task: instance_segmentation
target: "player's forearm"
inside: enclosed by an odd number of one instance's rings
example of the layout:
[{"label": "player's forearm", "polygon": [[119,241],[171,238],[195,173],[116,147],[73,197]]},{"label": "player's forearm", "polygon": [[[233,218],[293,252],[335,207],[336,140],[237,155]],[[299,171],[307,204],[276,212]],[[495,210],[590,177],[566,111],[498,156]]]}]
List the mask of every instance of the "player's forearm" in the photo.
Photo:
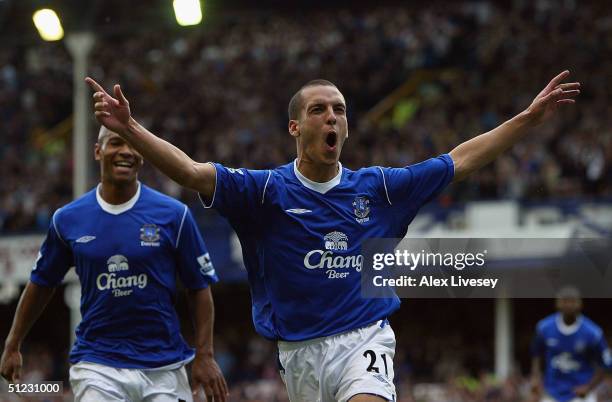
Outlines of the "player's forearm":
[{"label": "player's forearm", "polygon": [[189,290],[191,308],[195,327],[195,342],[196,354],[205,357],[213,357],[213,336],[214,314],[214,304],[210,287],[199,290]]},{"label": "player's forearm", "polygon": [[587,385],[588,389],[588,393],[594,390],[601,382],[604,378],[604,373],[602,369],[598,368],[593,376],[591,380]]},{"label": "player's forearm", "polygon": [[494,129],[471,139],[459,145],[449,153],[455,165],[455,181],[460,180],[494,160],[502,153],[511,147],[522,138],[533,125],[532,119],[530,117],[528,112],[522,112]]},{"label": "player's forearm", "polygon": [[46,307],[55,291],[55,288],[42,287],[31,282],[28,282],[18,304],[11,329],[5,343],[5,349],[14,350],[19,350],[25,337],[35,322]]},{"label": "player's forearm", "polygon": [[158,137],[149,131],[132,118],[130,118],[127,128],[121,135],[149,162],[170,178],[185,187],[190,188],[196,191],[204,192],[201,187],[203,183],[198,176],[197,163],[181,150],[172,144]]},{"label": "player's forearm", "polygon": [[531,378],[535,380],[540,380],[541,378],[541,369],[540,358],[536,358],[538,357],[532,359],[531,372]]}]

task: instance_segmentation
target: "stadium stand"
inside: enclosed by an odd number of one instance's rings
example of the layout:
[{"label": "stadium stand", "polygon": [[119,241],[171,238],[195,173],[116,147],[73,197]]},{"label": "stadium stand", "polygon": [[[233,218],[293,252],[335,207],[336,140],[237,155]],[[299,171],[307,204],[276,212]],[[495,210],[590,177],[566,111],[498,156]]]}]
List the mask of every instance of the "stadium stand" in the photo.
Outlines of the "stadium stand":
[{"label": "stadium stand", "polygon": [[[93,52],[92,74],[106,83],[122,82],[127,94],[137,102],[136,116],[153,131],[162,134],[198,160],[217,160],[231,166],[266,168],[286,162],[295,150],[286,128],[286,103],[296,87],[314,77],[324,77],[338,83],[349,103],[351,139],[343,160],[348,168],[372,164],[396,166],[406,165],[449,150],[462,140],[488,130],[526,106],[544,78],[554,75],[560,61],[579,78],[585,77],[580,104],[557,123],[540,128],[532,137],[486,170],[450,190],[446,202],[480,199],[542,200],[552,198],[611,197],[612,167],[611,115],[607,102],[609,61],[595,56],[610,50],[612,25],[596,4],[581,8],[569,0],[553,8],[548,1],[518,2],[511,9],[487,2],[464,2],[415,8],[394,6],[362,10],[341,9],[333,13],[312,11],[300,16],[245,13],[221,19],[200,30],[183,33],[163,31],[131,36],[111,35],[100,38]],[[70,142],[71,73],[69,56],[61,44],[0,48],[0,110],[4,134],[0,140],[1,168],[6,176],[0,185],[0,234],[39,230],[46,227],[51,211],[70,199],[70,185],[63,179],[71,174]],[[390,118],[373,124],[361,117],[418,70],[454,70],[452,77],[420,82],[411,95],[394,105]],[[147,180],[175,196],[181,190],[153,172]],[[195,201],[192,194],[183,194],[189,204]],[[33,178],[25,185],[22,177]]]}]

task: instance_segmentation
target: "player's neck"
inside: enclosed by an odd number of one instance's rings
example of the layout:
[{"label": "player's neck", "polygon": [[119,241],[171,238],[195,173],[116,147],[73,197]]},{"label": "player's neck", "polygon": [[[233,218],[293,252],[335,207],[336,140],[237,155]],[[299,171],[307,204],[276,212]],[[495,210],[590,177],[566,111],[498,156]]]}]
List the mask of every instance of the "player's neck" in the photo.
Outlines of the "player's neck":
[{"label": "player's neck", "polygon": [[565,325],[573,325],[577,320],[577,315],[563,315],[562,313],[562,319]]},{"label": "player's neck", "polygon": [[100,195],[104,201],[108,203],[108,204],[117,205],[123,204],[127,202],[137,193],[138,189],[138,182],[136,181],[131,182],[123,184],[115,183],[106,181],[102,181],[100,188]]},{"label": "player's neck", "polygon": [[305,177],[311,181],[321,183],[325,183],[333,179],[338,174],[339,166],[338,162],[334,165],[318,164],[303,158],[298,158],[297,163],[297,168],[300,173]]}]

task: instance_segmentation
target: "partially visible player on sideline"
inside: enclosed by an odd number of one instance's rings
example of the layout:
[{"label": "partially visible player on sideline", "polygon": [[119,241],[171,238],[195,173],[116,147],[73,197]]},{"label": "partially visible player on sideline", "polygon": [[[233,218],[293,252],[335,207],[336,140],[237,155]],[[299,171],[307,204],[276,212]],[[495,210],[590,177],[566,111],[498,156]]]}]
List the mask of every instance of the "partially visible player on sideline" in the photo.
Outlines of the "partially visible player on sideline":
[{"label": "partially visible player on sideline", "polygon": [[281,373],[292,402],[368,402],[396,400],[393,365],[395,336],[386,319],[399,307],[399,298],[362,298],[361,293],[362,241],[375,237],[399,238],[405,235],[408,226],[421,206],[439,194],[453,179],[459,180],[491,161],[527,134],[530,129],[555,115],[561,105],[574,103],[573,97],[579,94],[579,83],[563,83],[570,73],[565,71],[553,79],[526,110],[493,130],[463,143],[447,154],[404,168],[369,167],[354,171],[344,168],[339,161],[342,148],[348,136],[347,109],[344,97],[335,85],[325,80],[311,81],[298,90],[289,103],[289,133],[296,139],[297,159],[274,170],[234,169],[211,163],[197,163],[176,147],[152,134],[131,117],[129,104],[118,85],[114,85],[114,98],[91,78],[85,79],[93,89],[95,115],[99,122],[122,136],[160,170],[181,185],[198,191],[206,207],[213,207],[228,219],[240,239],[252,295],[253,319],[256,330],[266,338],[278,341]]},{"label": "partially visible player on sideline", "polygon": [[[596,396],[594,391],[604,376],[602,368],[608,369],[612,368],[612,354],[606,342],[602,329],[588,318],[581,314],[582,302],[578,289],[571,287],[567,287],[560,290],[557,295],[556,302],[557,312],[543,319],[537,324],[535,336],[532,345],[532,391],[535,397],[544,402],[596,402]],[[542,382],[542,367],[544,372],[544,378]]]},{"label": "partially visible player on sideline", "polygon": [[[209,401],[225,401],[227,393],[226,383],[213,356],[213,333],[214,307],[209,285],[218,280],[202,238],[187,206],[140,183],[137,178],[143,162],[142,156],[118,135],[102,127],[95,148],[95,159],[100,162],[101,183],[91,191],[56,211],[27,285],[19,302],[0,362],[0,374],[10,381],[19,381],[22,362],[20,349],[25,336],[44,309],[70,267],[75,266],[82,287],[81,306],[82,321],[76,331],[76,341],[70,354],[70,380],[76,401],[87,402],[112,401],[137,401],[160,402],[192,401],[192,393],[184,366],[193,360],[192,373],[193,394],[203,386]],[[174,308],[177,274],[188,291],[190,304],[195,317],[195,351],[187,345],[180,332],[180,324]]]}]

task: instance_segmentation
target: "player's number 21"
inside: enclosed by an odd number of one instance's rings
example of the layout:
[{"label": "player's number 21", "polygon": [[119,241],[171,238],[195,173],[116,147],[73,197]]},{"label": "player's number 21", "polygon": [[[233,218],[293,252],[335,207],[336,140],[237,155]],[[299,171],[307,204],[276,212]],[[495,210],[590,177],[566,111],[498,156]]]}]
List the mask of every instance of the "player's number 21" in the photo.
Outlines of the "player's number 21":
[{"label": "player's number 21", "polygon": [[[369,372],[373,372],[380,373],[380,372],[379,368],[375,366],[376,361],[377,357],[376,353],[372,350],[366,350],[363,354],[363,356],[370,359],[370,363],[368,366],[366,370]],[[383,353],[380,355],[384,363],[385,375],[388,376],[388,369],[386,355]]]}]

